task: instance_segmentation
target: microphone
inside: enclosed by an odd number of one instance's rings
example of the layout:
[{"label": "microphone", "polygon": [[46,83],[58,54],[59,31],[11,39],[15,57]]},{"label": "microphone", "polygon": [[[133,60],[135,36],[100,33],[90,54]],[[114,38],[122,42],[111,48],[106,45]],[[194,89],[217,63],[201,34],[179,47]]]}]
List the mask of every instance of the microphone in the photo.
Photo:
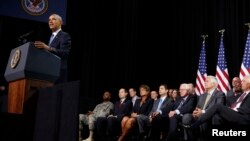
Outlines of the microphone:
[{"label": "microphone", "polygon": [[28,40],[26,38],[34,32],[33,30],[29,32],[22,35],[18,37],[18,41],[22,42],[20,41],[25,42]]}]

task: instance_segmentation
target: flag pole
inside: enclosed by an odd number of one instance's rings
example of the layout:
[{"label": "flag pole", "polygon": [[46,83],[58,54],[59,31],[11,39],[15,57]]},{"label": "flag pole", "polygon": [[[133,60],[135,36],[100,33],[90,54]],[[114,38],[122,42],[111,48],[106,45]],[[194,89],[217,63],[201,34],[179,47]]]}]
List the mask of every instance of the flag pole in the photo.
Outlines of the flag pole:
[{"label": "flag pole", "polygon": [[200,95],[204,93],[205,92],[205,88],[204,83],[207,76],[207,71],[206,64],[207,66],[206,60],[206,56],[205,43],[205,39],[209,36],[207,35],[201,35],[202,39],[203,37],[202,45],[200,51],[199,61],[197,73],[196,82],[195,91],[197,95]]},{"label": "flag pole", "polygon": [[217,61],[216,71],[216,75],[215,75],[218,81],[218,88],[217,86],[218,90],[219,90],[225,93],[225,95],[230,88],[231,90],[229,79],[229,75],[228,71],[226,58],[225,53],[224,41],[223,40],[225,29],[220,29],[222,30],[219,30],[220,35],[221,33],[219,48],[218,56]]}]

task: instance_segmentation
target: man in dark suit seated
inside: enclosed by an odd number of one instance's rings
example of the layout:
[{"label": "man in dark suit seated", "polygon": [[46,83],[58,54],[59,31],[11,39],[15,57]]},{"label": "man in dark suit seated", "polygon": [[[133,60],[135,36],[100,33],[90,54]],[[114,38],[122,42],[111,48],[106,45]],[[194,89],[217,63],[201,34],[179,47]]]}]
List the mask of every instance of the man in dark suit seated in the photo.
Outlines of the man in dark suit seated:
[{"label": "man in dark suit seated", "polygon": [[155,101],[153,105],[153,107],[149,115],[140,115],[137,117],[137,121],[138,123],[140,136],[142,137],[146,136],[145,133],[147,132],[147,128],[151,125],[150,133],[151,131],[150,138],[155,141],[156,141],[160,139],[160,134],[163,129],[167,124],[167,115],[170,110],[173,103],[173,100],[169,97],[168,96],[168,88],[166,84],[162,84],[161,86],[160,84],[159,90],[160,98]]},{"label": "man in dark suit seated", "polygon": [[176,101],[173,106],[172,109],[173,110],[169,112],[168,116],[169,116],[168,141],[173,140],[173,141],[177,140],[177,131],[178,123],[182,121],[182,118],[184,114],[191,113],[194,109],[197,102],[197,97],[193,96],[195,95],[190,94],[190,89],[188,84],[184,83],[182,84],[181,84],[179,89],[181,98],[177,100]]},{"label": "man in dark suit seated", "polygon": [[[202,94],[200,97],[195,110],[194,109],[193,114],[185,114],[183,117],[183,121],[182,121],[184,125],[190,125],[196,120],[210,108],[214,105],[217,104],[222,104],[224,105],[226,101],[225,98],[225,94],[222,92],[217,90],[218,82],[215,76],[207,76],[206,80],[205,81],[205,85],[206,93]],[[209,123],[211,126],[211,122],[208,122],[202,126],[201,127],[201,133],[206,133],[208,126],[209,128]],[[186,130],[187,130],[188,135],[188,139],[193,140],[194,140],[194,136],[191,130],[185,129]]]},{"label": "man in dark suit seated", "polygon": [[221,104],[218,104],[214,105],[194,123],[191,127],[191,128],[195,128],[198,127],[205,122],[211,119],[213,119],[214,126],[215,125],[230,125],[245,126],[249,126],[250,124],[250,95],[249,97],[250,89],[250,75],[248,75],[244,77],[241,84],[242,84],[242,89],[244,93],[229,107]]},{"label": "man in dark suit seated", "polygon": [[233,88],[227,92],[226,98],[226,102],[227,106],[229,106],[237,100],[242,93],[241,82],[240,78],[238,77],[234,77],[232,80],[232,86]]},{"label": "man in dark suit seated", "polygon": [[137,97],[137,92],[135,88],[131,87],[130,89],[129,87],[129,95],[133,104],[134,107],[134,105],[136,100],[141,98],[138,96]]},{"label": "man in dark suit seated", "polygon": [[[131,101],[127,98],[128,94],[128,92],[125,88],[121,88],[119,91],[119,96],[120,100],[118,100],[115,104],[113,112],[107,117],[101,117],[97,119],[96,124],[98,136],[98,138],[102,138],[104,140],[115,140],[115,137],[119,135],[121,132],[121,122],[123,117],[126,116],[130,115],[133,105]],[[104,137],[107,136],[107,138]]]}]

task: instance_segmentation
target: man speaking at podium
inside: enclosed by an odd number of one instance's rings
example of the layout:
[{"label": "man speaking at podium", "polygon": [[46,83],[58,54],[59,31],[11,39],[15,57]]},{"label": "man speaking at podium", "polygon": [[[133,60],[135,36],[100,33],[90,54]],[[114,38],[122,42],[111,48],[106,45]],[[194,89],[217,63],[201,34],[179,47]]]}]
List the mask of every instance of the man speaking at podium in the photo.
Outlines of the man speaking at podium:
[{"label": "man speaking at podium", "polygon": [[63,31],[62,30],[61,28],[63,23],[62,20],[61,16],[57,14],[54,14],[50,15],[48,23],[49,25],[50,30],[51,28],[52,33],[49,41],[47,45],[43,42],[39,41],[35,41],[35,47],[42,49],[48,50],[50,52],[60,57],[61,59],[61,63],[60,76],[55,83],[55,84],[67,82],[67,74],[68,76],[67,67],[67,62],[71,47],[71,38],[69,34]]}]

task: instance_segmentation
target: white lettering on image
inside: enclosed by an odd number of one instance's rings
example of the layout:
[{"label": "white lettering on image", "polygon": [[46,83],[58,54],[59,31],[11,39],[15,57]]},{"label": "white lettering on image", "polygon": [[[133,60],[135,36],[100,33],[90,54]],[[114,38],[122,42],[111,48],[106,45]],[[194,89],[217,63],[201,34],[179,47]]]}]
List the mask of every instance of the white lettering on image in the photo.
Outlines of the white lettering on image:
[{"label": "white lettering on image", "polygon": [[212,129],[212,136],[246,136],[246,131],[234,131],[231,129],[228,131],[220,131],[217,129]]}]

